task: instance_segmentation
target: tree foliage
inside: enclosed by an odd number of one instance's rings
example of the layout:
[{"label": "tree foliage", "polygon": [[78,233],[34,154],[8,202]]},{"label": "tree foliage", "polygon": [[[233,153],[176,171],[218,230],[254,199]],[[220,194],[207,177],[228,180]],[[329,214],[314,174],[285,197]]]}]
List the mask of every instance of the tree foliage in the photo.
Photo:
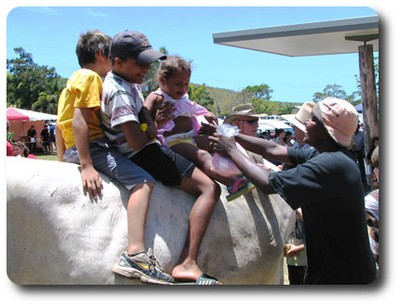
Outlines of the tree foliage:
[{"label": "tree foliage", "polygon": [[[42,102],[45,92],[49,95],[59,95],[61,90],[57,85],[55,89],[54,84],[59,84],[63,83],[62,79],[56,72],[54,67],[50,68],[47,66],[41,66],[35,63],[31,54],[20,47],[14,49],[15,53],[19,56],[15,59],[7,59],[6,65],[7,71],[7,105],[14,105],[19,108],[27,109],[31,109],[32,105],[40,99]],[[41,105],[43,103],[39,103],[35,106]],[[53,114],[55,110],[51,108]]]},{"label": "tree foliage", "polygon": [[[61,77],[56,73],[55,68],[50,68],[46,66],[40,66],[33,61],[33,56],[21,47],[14,50],[18,58],[7,59],[7,106],[13,105],[20,108],[26,109],[30,109],[53,114],[56,113],[58,100],[61,91],[65,86],[67,79]],[[231,90],[210,87],[205,84],[198,84],[190,83],[189,88],[189,93],[191,100],[195,101],[221,117],[230,115],[233,107],[243,104],[251,103],[257,113],[265,113],[271,115],[278,115],[290,113],[293,107],[297,103],[291,103],[271,101],[271,95],[274,91],[265,83],[258,85],[249,85],[239,92]],[[313,96],[313,101],[317,102],[328,96],[331,96],[345,99],[354,104],[359,104],[361,93],[360,83],[356,75],[356,81],[358,85],[358,91],[348,95],[339,84],[327,85],[322,92],[316,92]],[[142,88],[145,97],[159,86],[155,76],[159,63],[157,62],[151,66],[150,72],[146,75]],[[375,60],[375,66],[377,89],[379,94],[379,65],[376,57]],[[168,55],[167,49],[163,46],[159,51]]]},{"label": "tree foliage", "polygon": [[39,95],[38,100],[33,103],[31,109],[37,111],[46,113],[55,114],[57,111],[57,106],[59,95],[57,94],[50,94],[46,92],[40,92]]},{"label": "tree foliage", "polygon": [[[159,66],[159,62],[157,61],[151,65],[150,70],[145,76],[143,83],[141,86],[143,93],[144,97],[146,97],[152,92],[156,90],[159,86],[158,81],[156,77],[156,73]],[[168,51],[167,51],[166,47],[162,47],[158,50],[163,54],[168,55]]]},{"label": "tree foliage", "polygon": [[262,84],[260,85],[248,86],[242,91],[250,93],[255,99],[260,99],[265,101],[269,101],[271,98],[271,93],[274,91],[266,84]]},{"label": "tree foliage", "polygon": [[[339,85],[335,84],[331,85],[327,85],[322,92],[318,92],[314,93],[313,98],[313,102],[318,102],[329,96],[338,98],[343,99],[348,101],[354,105],[361,103],[361,95],[362,97],[361,88],[361,84],[360,79],[358,75],[354,75],[355,81],[357,85],[357,90],[352,93],[348,95],[343,88]],[[374,57],[374,64],[375,82],[377,98],[379,104],[379,56]]]},{"label": "tree foliage", "polygon": [[313,101],[317,103],[318,102],[328,97],[332,97],[336,98],[343,99],[353,104],[357,104],[361,101],[359,99],[360,93],[356,91],[349,95],[346,92],[342,87],[343,86],[336,84],[332,84],[334,85],[327,85],[322,92],[318,92],[314,93],[313,97]]},{"label": "tree foliage", "polygon": [[214,104],[214,100],[211,97],[207,90],[207,86],[205,84],[199,85],[191,83],[189,85],[189,91],[188,93],[191,100],[194,101],[199,104],[208,109]]}]

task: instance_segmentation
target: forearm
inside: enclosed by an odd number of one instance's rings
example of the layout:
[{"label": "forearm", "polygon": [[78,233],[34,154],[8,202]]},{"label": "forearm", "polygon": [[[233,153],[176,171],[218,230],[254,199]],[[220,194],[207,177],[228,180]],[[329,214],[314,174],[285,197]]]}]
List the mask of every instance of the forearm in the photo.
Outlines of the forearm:
[{"label": "forearm", "polygon": [[143,107],[139,114],[139,118],[141,123],[147,123],[149,125],[154,125],[154,121],[149,110],[147,108]]},{"label": "forearm", "polygon": [[139,123],[131,121],[121,124],[121,128],[124,134],[125,138],[127,142],[134,150],[138,150],[145,146],[151,139],[147,136],[147,134],[140,129],[140,127]]},{"label": "forearm", "polygon": [[270,186],[268,177],[270,172],[270,170],[259,166],[252,161],[245,155],[236,147],[227,150],[228,154],[238,167],[246,178],[250,181],[255,185],[265,192],[269,194],[276,193],[274,189]]},{"label": "forearm", "polygon": [[87,126],[74,126],[75,143],[79,156],[80,163],[82,167],[83,168],[93,165],[92,160],[90,154],[90,148],[89,135],[88,131]]},{"label": "forearm", "polygon": [[239,133],[236,137],[235,135],[235,140],[247,150],[260,155],[267,159],[272,160],[276,160],[287,164],[291,164],[287,151],[287,147],[278,144],[273,141],[268,140],[257,137],[250,136]]},{"label": "forearm", "polygon": [[80,163],[83,169],[88,166],[93,166],[92,160],[90,154],[89,130],[86,119],[88,110],[75,109],[72,125],[74,134],[75,143],[79,156]]},{"label": "forearm", "polygon": [[64,140],[62,136],[62,133],[58,126],[56,126],[55,131],[56,136],[56,140],[57,160],[61,162],[65,161],[64,160],[63,157],[65,150],[65,144]]}]

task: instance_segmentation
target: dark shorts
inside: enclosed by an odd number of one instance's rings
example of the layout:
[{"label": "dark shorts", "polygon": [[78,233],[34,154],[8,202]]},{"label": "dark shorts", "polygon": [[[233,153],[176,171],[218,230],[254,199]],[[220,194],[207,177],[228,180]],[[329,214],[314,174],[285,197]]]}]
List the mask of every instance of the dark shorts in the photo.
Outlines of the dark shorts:
[{"label": "dark shorts", "polygon": [[[154,178],[140,167],[118,152],[118,150],[110,145],[107,140],[101,139],[91,141],[90,148],[90,153],[93,164],[96,170],[101,172],[108,176],[111,180],[124,186],[129,190],[139,184],[150,183],[154,183]],[[66,150],[63,157],[64,161],[73,163],[80,164],[78,152],[76,147],[73,147]]]},{"label": "dark shorts", "polygon": [[187,159],[168,148],[155,143],[145,147],[131,158],[132,161],[144,169],[156,179],[168,186],[179,186],[183,177],[191,177],[195,167],[195,165]]}]

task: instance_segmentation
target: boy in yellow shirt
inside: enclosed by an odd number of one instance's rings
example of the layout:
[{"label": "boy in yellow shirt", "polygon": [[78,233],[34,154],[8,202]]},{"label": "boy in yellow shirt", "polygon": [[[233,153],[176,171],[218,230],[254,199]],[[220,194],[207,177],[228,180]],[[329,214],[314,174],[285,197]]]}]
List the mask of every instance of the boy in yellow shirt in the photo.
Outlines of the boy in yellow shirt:
[{"label": "boy in yellow shirt", "polygon": [[99,171],[126,187],[131,193],[127,206],[128,224],[128,247],[125,253],[131,254],[130,271],[128,277],[137,278],[144,282],[160,284],[170,284],[175,280],[161,268],[153,255],[145,252],[144,239],[144,228],[148,206],[154,185],[154,180],[152,176],[118,152],[108,141],[101,127],[99,115],[102,80],[111,68],[111,63],[109,55],[109,46],[112,38],[96,29],[81,35],[76,48],[76,52],[81,69],[75,72],[70,78],[60,97],[58,107],[58,120],[56,136],[57,146],[57,156],[59,161],[71,162],[81,164],[81,175],[84,192],[95,198],[101,196],[102,190],[102,180]]}]

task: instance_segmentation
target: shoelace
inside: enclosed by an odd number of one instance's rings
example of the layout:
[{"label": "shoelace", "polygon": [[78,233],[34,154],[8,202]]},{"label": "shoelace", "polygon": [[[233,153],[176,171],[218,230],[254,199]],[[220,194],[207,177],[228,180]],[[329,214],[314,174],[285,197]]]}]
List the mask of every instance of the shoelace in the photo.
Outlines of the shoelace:
[{"label": "shoelace", "polygon": [[147,253],[148,257],[151,262],[151,264],[158,268],[161,271],[165,273],[166,273],[164,269],[161,266],[154,256],[151,248],[149,248]]}]

